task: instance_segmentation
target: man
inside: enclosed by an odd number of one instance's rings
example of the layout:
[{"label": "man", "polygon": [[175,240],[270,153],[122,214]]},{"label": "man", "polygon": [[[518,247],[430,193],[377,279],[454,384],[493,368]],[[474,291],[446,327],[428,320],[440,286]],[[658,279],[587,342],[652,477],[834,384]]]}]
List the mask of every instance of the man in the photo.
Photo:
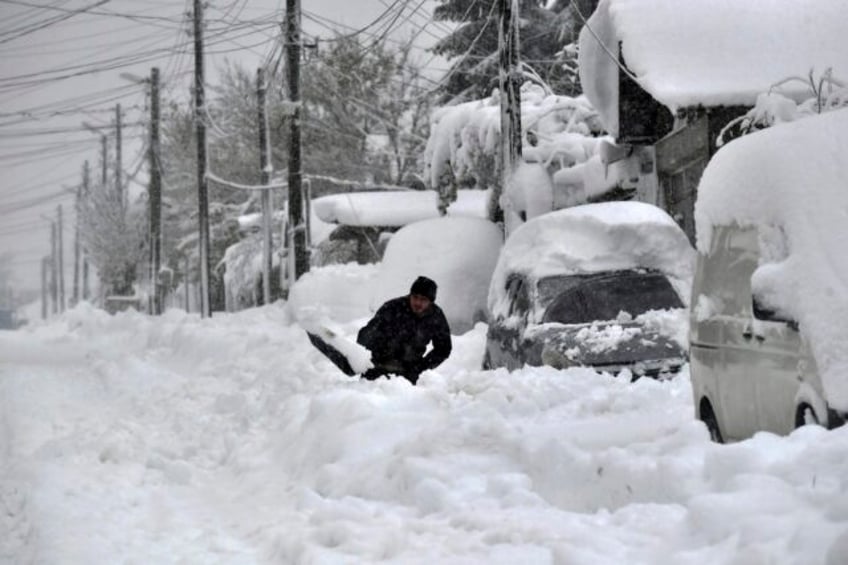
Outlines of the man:
[{"label": "man", "polygon": [[[384,375],[393,374],[403,376],[415,385],[420,373],[440,365],[450,354],[452,345],[449,325],[442,311],[435,303],[437,285],[433,280],[420,275],[412,285],[408,295],[392,299],[383,304],[372,319],[358,333],[357,342],[371,351],[374,367],[362,375],[366,379],[372,380]],[[425,355],[426,347],[432,342],[433,349]]]}]

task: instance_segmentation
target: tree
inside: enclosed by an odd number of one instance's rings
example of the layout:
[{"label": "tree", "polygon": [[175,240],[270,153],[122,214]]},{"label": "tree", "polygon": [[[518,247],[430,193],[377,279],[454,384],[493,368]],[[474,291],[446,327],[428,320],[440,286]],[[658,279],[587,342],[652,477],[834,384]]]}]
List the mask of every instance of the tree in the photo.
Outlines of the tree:
[{"label": "tree", "polygon": [[[457,22],[461,25],[434,46],[433,51],[454,61],[438,91],[440,104],[486,98],[497,87],[499,67],[498,52],[498,35],[499,25],[498,0],[442,0],[434,12],[434,18],[439,21]],[[573,96],[581,93],[576,73],[576,50],[565,48],[576,43],[582,21],[571,8],[569,0],[558,0],[547,9],[545,0],[519,0],[520,30],[520,57],[528,77],[545,84],[550,90],[559,94]],[[582,0],[579,4],[580,12],[587,17],[598,0]]]},{"label": "tree", "polygon": [[[422,169],[418,158],[427,136],[428,100],[421,95],[419,70],[410,61],[408,47],[391,51],[381,43],[364,45],[355,37],[341,37],[314,53],[304,66],[301,89],[302,100],[303,164],[304,174],[352,181],[399,184]],[[212,309],[224,309],[225,297],[221,265],[227,249],[243,238],[236,219],[243,214],[258,211],[258,192],[234,188],[215,179],[251,186],[261,183],[258,148],[256,72],[228,62],[220,71],[220,84],[210,87],[207,102],[210,221],[210,246]],[[186,257],[191,265],[197,265],[197,196],[193,107],[172,103],[163,111],[161,164],[163,176],[163,256],[171,270],[182,273]],[[267,106],[272,164],[278,172],[287,166],[289,105],[283,92],[280,68],[268,73]],[[337,183],[314,180],[313,194],[339,190]],[[275,193],[281,200],[285,202],[285,194]]]},{"label": "tree", "polygon": [[421,84],[421,71],[410,58],[411,41],[396,50],[389,50],[384,43],[365,45],[355,37],[339,37],[307,64],[303,77],[305,171],[361,181],[402,184],[409,175],[421,171],[417,159],[427,137],[429,101]]},{"label": "tree", "polygon": [[146,236],[147,231],[146,208],[141,202],[126,207],[114,186],[97,184],[79,200],[78,212],[80,219],[80,237],[89,259],[97,270],[101,281],[101,293],[124,296],[133,294],[139,268],[147,257]]}]

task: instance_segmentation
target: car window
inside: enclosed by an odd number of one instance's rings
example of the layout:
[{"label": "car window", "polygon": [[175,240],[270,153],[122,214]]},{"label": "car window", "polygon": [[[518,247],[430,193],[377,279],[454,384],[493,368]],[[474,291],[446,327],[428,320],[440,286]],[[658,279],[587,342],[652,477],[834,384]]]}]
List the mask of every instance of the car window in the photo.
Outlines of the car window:
[{"label": "car window", "polygon": [[523,278],[519,276],[514,276],[509,279],[507,283],[507,296],[509,304],[508,316],[517,315],[521,316],[526,315],[530,307],[530,301],[527,286]]},{"label": "car window", "polygon": [[635,317],[650,310],[683,308],[682,302],[666,277],[660,273],[648,271],[619,271],[617,272],[581,277],[580,284],[564,292],[554,300],[545,312],[542,322],[575,323],[586,323],[616,319],[619,313],[623,311]]}]

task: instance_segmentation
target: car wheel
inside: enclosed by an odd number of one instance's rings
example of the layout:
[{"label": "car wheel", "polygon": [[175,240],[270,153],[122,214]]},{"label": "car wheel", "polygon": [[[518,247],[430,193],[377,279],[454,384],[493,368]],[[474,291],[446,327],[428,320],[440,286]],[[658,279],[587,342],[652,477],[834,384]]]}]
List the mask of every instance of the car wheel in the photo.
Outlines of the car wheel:
[{"label": "car wheel", "polygon": [[721,444],[724,443],[723,437],[720,430],[716,416],[709,401],[704,398],[701,402],[700,411],[700,419],[706,426],[710,434],[710,438],[713,442]]},{"label": "car wheel", "polygon": [[809,424],[820,425],[820,421],[816,414],[814,409],[807,403],[802,403],[797,407],[795,418],[795,429],[796,429]]}]

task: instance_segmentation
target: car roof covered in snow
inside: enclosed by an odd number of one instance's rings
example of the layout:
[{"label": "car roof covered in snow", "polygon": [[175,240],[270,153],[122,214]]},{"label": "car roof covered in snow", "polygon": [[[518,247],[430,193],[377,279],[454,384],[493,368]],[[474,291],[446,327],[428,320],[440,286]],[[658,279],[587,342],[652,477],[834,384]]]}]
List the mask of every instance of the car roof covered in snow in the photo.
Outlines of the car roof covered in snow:
[{"label": "car roof covered in snow", "polygon": [[680,280],[691,280],[694,262],[694,252],[685,234],[668,214],[656,206],[639,202],[606,202],[578,206],[548,213],[528,221],[509,236],[502,250],[493,276],[489,294],[490,314],[496,310],[503,297],[508,277],[514,273],[520,273],[535,281],[550,275],[576,274],[635,268],[655,269]]}]

